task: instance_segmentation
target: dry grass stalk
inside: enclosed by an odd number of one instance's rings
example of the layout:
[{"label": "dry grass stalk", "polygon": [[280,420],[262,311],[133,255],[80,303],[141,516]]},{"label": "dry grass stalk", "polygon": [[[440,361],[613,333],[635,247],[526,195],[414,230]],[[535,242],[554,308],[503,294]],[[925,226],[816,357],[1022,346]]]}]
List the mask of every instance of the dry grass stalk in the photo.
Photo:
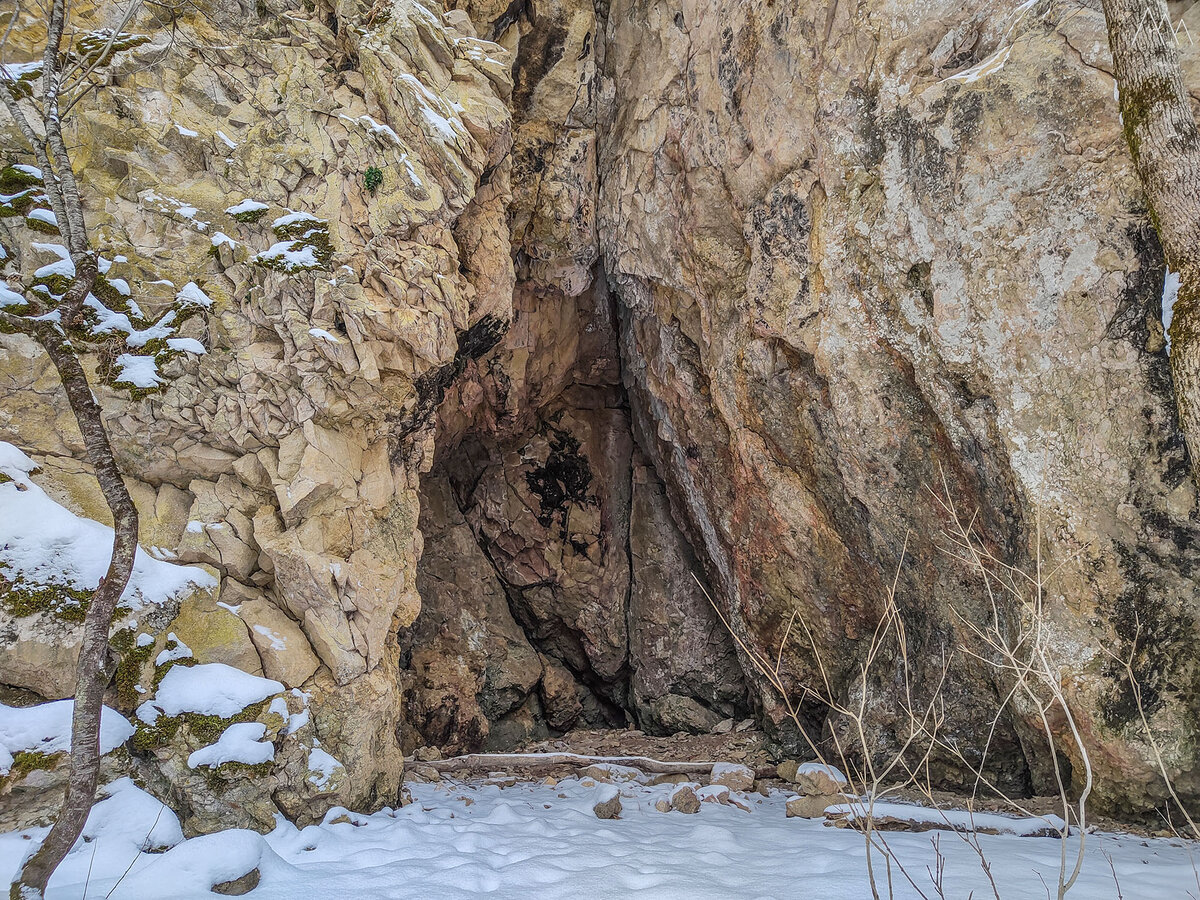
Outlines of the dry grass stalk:
[{"label": "dry grass stalk", "polygon": [[[942,652],[939,674],[925,701],[916,700],[908,637],[895,596],[910,541],[907,536],[878,621],[846,695],[833,683],[811,625],[797,609],[792,613],[773,660],[749,646],[701,584],[701,589],[745,656],[779,696],[787,716],[819,762],[836,766],[850,779],[849,808],[865,839],[867,869],[873,897],[894,896],[893,867],[922,898],[930,887],[937,897],[945,896],[944,862],[939,841],[933,844],[938,865],[925,871],[930,883],[919,885],[917,874],[907,870],[876,826],[876,806],[882,799],[913,788],[953,832],[972,849],[996,899],[1001,895],[974,825],[974,808],[982,792],[997,798],[1005,809],[1029,817],[1040,817],[997,785],[986,773],[989,752],[1004,710],[1018,701],[1026,705],[1044,735],[1051,755],[1056,790],[1062,809],[1061,824],[1045,818],[1063,840],[1055,894],[1062,900],[1078,880],[1086,850],[1087,806],[1094,782],[1090,756],[1061,683],[1062,669],[1052,653],[1046,609],[1046,585],[1059,569],[1043,571],[1041,521],[1037,523],[1034,572],[1028,573],[993,556],[975,531],[975,516],[964,520],[953,503],[945,480],[942,495],[935,495],[950,524],[945,531],[949,557],[967,566],[978,577],[991,614],[979,622],[962,610],[953,610],[956,621],[978,646]],[[945,722],[944,687],[954,652],[961,652],[989,667],[1010,685],[995,711],[977,763],[941,732]],[[868,712],[871,698],[870,675],[888,649],[893,649],[900,674],[900,729],[895,750],[881,760],[869,751]],[[964,830],[943,808],[932,786],[931,760],[935,751],[943,752],[975,776],[966,806],[971,830]],[[814,740],[802,723],[801,706],[811,698],[849,725],[849,744],[832,730],[833,760]],[[1083,774],[1083,787],[1076,798],[1060,764],[1054,722],[1062,722]],[[808,682],[783,670],[784,650],[796,634],[804,640],[817,672]],[[861,764],[850,765],[854,745],[861,750]],[[876,853],[884,858],[883,876],[876,871]],[[1004,609],[1015,610],[1015,624],[1007,623]],[[787,682],[799,682],[798,700]]]}]

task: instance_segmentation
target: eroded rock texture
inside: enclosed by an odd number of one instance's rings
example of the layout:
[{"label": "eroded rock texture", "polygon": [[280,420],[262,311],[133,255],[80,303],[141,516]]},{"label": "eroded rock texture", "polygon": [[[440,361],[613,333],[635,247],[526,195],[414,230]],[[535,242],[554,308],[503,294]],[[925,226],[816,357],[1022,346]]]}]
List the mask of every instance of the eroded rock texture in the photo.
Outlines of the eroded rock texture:
[{"label": "eroded rock texture", "polygon": [[[205,345],[207,355],[174,364],[164,388],[134,403],[106,391],[110,430],[144,518],[143,540],[212,567],[222,576],[220,616],[237,615],[227,632],[248,663],[310,694],[314,733],[347,770],[335,789],[315,802],[364,807],[395,802],[402,768],[398,632],[417,616],[418,483],[433,454],[428,427],[439,396],[470,354],[481,355],[511,318],[512,276],[506,215],[511,134],[509,59],[504,48],[476,38],[465,16],[441,16],[410,0],[388,3],[327,5],[202,3],[181,12],[173,30],[150,18],[136,22],[153,39],[120,57],[109,87],[78,107],[76,164],[85,174],[88,209],[99,249],[149,310],[193,281],[214,301],[206,316],[189,320],[187,334]],[[4,436],[35,452],[49,473],[82,449],[42,360],[20,340],[5,337],[1,364],[14,401],[5,400]],[[85,478],[75,478],[76,505],[89,512],[100,507]],[[31,54],[39,29],[31,18],[15,40]],[[89,24],[102,26],[120,11],[102,4]],[[369,192],[363,176],[371,166],[382,172],[382,185]],[[299,264],[267,252],[274,245],[299,253]]]},{"label": "eroded rock texture", "polygon": [[[1178,789],[1200,795],[1195,599],[1196,499],[1175,417],[1159,312],[1164,269],[1123,145],[1098,4],[881,0],[795,5],[708,0],[478,0],[260,4],[255,10],[216,0],[182,14],[174,44],[147,18],[151,41],[120,57],[109,86],[81,105],[75,135],[98,246],[148,309],[195,281],[215,302],[186,328],[208,354],[176,363],[166,388],[133,402],[105,389],[114,439],[143,517],[143,541],[220,573],[221,596],[182,607],[173,626],[204,661],[226,661],[310,694],[311,732],[345,770],[312,798],[294,760],[269,776],[283,805],[395,803],[404,749],[432,743],[449,751],[500,748],[583,724],[635,724],[648,731],[701,730],[752,707],[788,742],[780,701],[735,646],[708,601],[711,595],[746,646],[771,658],[797,615],[810,629],[784,647],[782,669],[795,688],[818,677],[814,645],[839,696],[847,695],[894,578],[919,695],[945,680],[947,731],[976,763],[1009,683],[961,649],[992,611],[980,580],[937,545],[953,503],[999,561],[1052,573],[1043,600],[1060,678],[1089,746],[1103,803],[1142,811],[1165,798],[1129,687],[1109,652],[1131,660],[1147,713]],[[2,337],[0,436],[34,453],[62,498],[102,519],[74,429],[43,360],[26,341]],[[1049,757],[1029,705],[1010,705],[999,718],[985,766],[1014,791],[1046,789]],[[894,651],[873,674],[868,741],[881,754],[896,740],[900,692]],[[298,240],[316,266],[289,270],[259,253]],[[58,695],[70,684],[1,667],[0,681]],[[815,736],[845,726],[805,703]],[[935,774],[948,783],[970,776],[943,754]],[[12,44],[32,54],[39,26],[28,20]],[[1200,83],[1200,51],[1184,47],[1190,83]],[[1002,597],[1006,628],[1028,610]],[[231,214],[247,198],[268,208]]]},{"label": "eroded rock texture", "polygon": [[[837,688],[849,684],[909,535],[898,587],[919,687],[938,683],[944,653],[971,637],[959,616],[977,620],[990,612],[980,582],[934,547],[949,518],[939,493],[963,511],[996,557],[1030,572],[1038,555],[1051,578],[1044,600],[1062,684],[1082,723],[1106,802],[1139,807],[1165,797],[1129,693],[1107,652],[1129,655],[1180,784],[1195,792],[1198,750],[1188,722],[1197,718],[1195,494],[1176,425],[1158,316],[1163,270],[1122,143],[1100,12],[1059,3],[842,3],[810,8],[737,3],[616,0],[607,16],[605,78],[614,111],[601,156],[600,227],[605,266],[623,308],[622,349],[635,423],[741,633],[758,651],[773,654],[794,609],[806,620]],[[947,733],[973,747],[1010,685],[960,653],[952,659],[947,687]],[[1028,707],[1002,717],[989,760],[997,775],[1025,788],[1046,773]],[[895,702],[873,707],[869,737],[881,753],[897,730]],[[793,641],[784,655],[796,683],[816,678],[812,651]],[[777,698],[750,674],[766,717],[781,720]],[[900,696],[892,662],[876,676],[882,697]],[[1002,612],[1012,622],[1025,610],[1006,597]]]}]

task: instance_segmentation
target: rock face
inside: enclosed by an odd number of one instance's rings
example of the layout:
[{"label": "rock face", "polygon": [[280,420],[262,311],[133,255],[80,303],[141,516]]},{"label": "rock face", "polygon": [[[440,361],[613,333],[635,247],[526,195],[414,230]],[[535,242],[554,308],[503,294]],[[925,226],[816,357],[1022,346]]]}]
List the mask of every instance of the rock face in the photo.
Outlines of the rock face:
[{"label": "rock face", "polygon": [[[836,690],[846,691],[895,572],[918,687],[939,683],[943,653],[970,638],[961,621],[989,616],[983,585],[935,547],[952,501],[995,557],[1025,570],[1056,571],[1043,596],[1059,680],[1087,738],[1104,803],[1141,809],[1166,797],[1125,682],[1104,649],[1129,658],[1180,785],[1195,794],[1200,750],[1187,726],[1197,715],[1194,570],[1198,542],[1195,496],[1174,414],[1159,316],[1164,270],[1122,144],[1101,14],[1045,4],[1019,11],[992,3],[840,4],[821,11],[697,0],[618,0],[608,8],[603,94],[612,98],[600,162],[599,228],[604,265],[622,306],[622,350],[636,429],[740,633],[759,652],[773,658],[794,610],[808,622]],[[1010,685],[959,653],[949,662],[947,731],[974,743]],[[1003,717],[987,762],[1017,787],[1045,789],[1032,711],[1020,706]],[[884,753],[897,727],[893,676],[881,673],[869,728],[873,750]],[[795,686],[818,678],[808,642],[790,642],[783,659]],[[779,699],[749,672],[766,717],[781,722]],[[1006,596],[1001,615],[1010,623],[1028,609]],[[1066,753],[1065,721],[1056,721],[1056,743]],[[942,778],[962,777],[943,759]]]},{"label": "rock face", "polygon": [[[229,0],[211,0],[181,15],[176,45],[147,18],[150,41],[118,57],[108,86],[78,106],[76,157],[99,250],[151,310],[192,282],[214,301],[179,333],[202,342],[208,353],[172,363],[166,386],[134,401],[101,387],[114,441],[143,519],[142,540],[221,575],[220,596],[193,601],[155,632],[178,634],[202,662],[225,662],[307,693],[312,733],[345,774],[311,797],[276,772],[270,791],[245,800],[263,826],[269,807],[394,805],[406,748],[495,749],[583,724],[636,724],[649,732],[704,731],[753,707],[789,742],[781,702],[727,635],[709,595],[750,650],[773,660],[797,615],[812,637],[784,647],[781,669],[795,690],[819,677],[813,647],[844,700],[894,579],[919,692],[945,680],[949,733],[975,755],[1010,684],[957,648],[991,611],[982,582],[936,546],[954,505],[998,561],[1055,573],[1042,598],[1061,682],[1089,747],[1102,801],[1115,809],[1146,809],[1165,798],[1124,672],[1102,648],[1127,659],[1180,792],[1200,796],[1195,631],[1196,498],[1175,418],[1160,319],[1164,267],[1123,146],[1099,11],[944,0],[901,5],[875,0],[810,9],[704,0],[451,1],[448,11],[409,0],[305,4],[269,0],[250,13]],[[0,335],[0,435],[33,453],[66,504],[103,519],[74,427],[46,363],[27,341]],[[1002,715],[985,764],[1013,791],[1046,789],[1047,753],[1029,708],[1016,704]],[[885,754],[896,736],[899,687],[888,670],[871,686],[870,749]],[[70,682],[30,668],[13,685],[59,696]],[[12,52],[32,59],[38,24],[30,18],[13,33]],[[818,738],[844,727],[809,703],[802,710]],[[1027,607],[1003,596],[1000,617],[1015,624]],[[966,778],[963,766],[939,758],[941,781]],[[1200,84],[1200,52],[1185,48],[1190,82]],[[105,25],[116,7],[100,4],[88,28]],[[1066,753],[1065,722],[1051,723]]]},{"label": "rock face", "polygon": [[601,25],[591,4],[574,1],[513,8],[473,3],[466,8],[478,31],[514,48],[512,245],[516,279],[512,324],[492,354],[467,364],[438,409],[435,468],[422,489],[422,530],[427,543],[418,571],[423,610],[411,633],[413,688],[408,698],[414,745],[422,741],[462,750],[502,747],[581,724],[614,725],[631,720],[650,732],[703,731],[746,706],[746,692],[731,640],[699,590],[692,573],[704,577],[672,519],[661,483],[635,448],[621,368],[616,307],[595,264],[600,254],[596,225],[599,100],[597,89]]},{"label": "rock face", "polygon": [[[190,319],[186,335],[202,342],[208,353],[172,364],[165,387],[133,402],[106,392],[110,430],[147,527],[173,536],[160,542],[186,560],[210,565],[222,575],[221,617],[236,611],[227,651],[311,695],[313,728],[349,773],[321,803],[361,807],[395,802],[402,768],[398,631],[413,623],[420,606],[415,584],[419,475],[432,455],[427,424],[445,385],[469,355],[483,353],[511,316],[512,283],[507,222],[511,80],[506,50],[476,37],[465,16],[440,17],[412,0],[317,9],[284,2],[251,10],[219,0],[192,8],[178,20],[178,44],[148,19],[151,41],[118,57],[108,88],[78,108],[76,166],[86,173],[85,197],[99,250],[149,309],[192,282],[213,300],[207,315]],[[6,337],[0,367],[19,402],[5,405],[4,435],[43,458],[79,456],[80,443],[43,360],[19,339]],[[32,55],[38,29],[32,19],[8,48]],[[367,191],[363,174],[371,167],[383,173],[378,189]],[[102,26],[115,8],[101,6],[84,26]]]}]

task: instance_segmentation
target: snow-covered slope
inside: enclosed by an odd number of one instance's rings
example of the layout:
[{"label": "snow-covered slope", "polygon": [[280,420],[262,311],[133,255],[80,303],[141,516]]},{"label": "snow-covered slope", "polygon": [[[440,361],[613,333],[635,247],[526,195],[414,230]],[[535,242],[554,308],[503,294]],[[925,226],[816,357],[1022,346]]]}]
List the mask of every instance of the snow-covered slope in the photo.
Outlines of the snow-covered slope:
[{"label": "snow-covered slope", "polygon": [[[597,820],[591,806],[614,785],[569,778],[558,783],[410,784],[415,803],[369,816],[333,809],[322,824],[299,830],[283,821],[269,836],[237,829],[183,841],[175,815],[125,780],[114,783],[90,817],[86,835],[54,877],[48,900],[79,900],[83,895],[128,900],[213,897],[209,887],[259,869],[262,881],[250,896],[264,900],[351,896],[359,900],[403,900],[407,898],[652,898],[656,900],[809,897],[824,900],[861,900],[869,896],[861,834],[810,820],[784,818],[785,795],[737,794],[750,810],[706,801],[699,814],[661,813],[653,805],[676,787],[621,783],[621,818]],[[1095,834],[1088,836],[1087,862],[1071,897],[1086,900],[1117,897],[1117,878],[1124,897],[1185,898],[1195,887],[1194,846],[1175,841]],[[951,832],[887,834],[888,843],[928,897],[936,896],[928,873],[936,870],[935,838],[945,859],[945,897],[993,896],[973,850]],[[1044,897],[1042,881],[1054,885],[1062,843],[1056,839],[981,835],[979,839],[1003,898]],[[12,872],[33,843],[20,834],[0,835],[0,879]],[[896,898],[919,897],[893,866]]]}]

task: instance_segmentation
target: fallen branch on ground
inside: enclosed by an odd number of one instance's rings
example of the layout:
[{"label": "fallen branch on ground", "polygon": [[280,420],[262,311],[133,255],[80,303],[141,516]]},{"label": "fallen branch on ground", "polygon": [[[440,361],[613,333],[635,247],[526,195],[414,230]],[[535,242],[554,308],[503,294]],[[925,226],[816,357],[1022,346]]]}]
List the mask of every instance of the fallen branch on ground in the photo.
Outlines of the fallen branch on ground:
[{"label": "fallen branch on ground", "polygon": [[[533,767],[556,766],[584,766],[602,764],[616,765],[639,769],[648,774],[687,775],[711,775],[711,771],[716,762],[671,762],[636,756],[594,756],[569,753],[550,753],[546,754],[471,754],[447,759],[424,762],[416,761],[414,765],[428,766],[441,773],[493,771],[508,768],[526,769]],[[754,769],[756,778],[776,777],[775,766],[761,766]]]}]

